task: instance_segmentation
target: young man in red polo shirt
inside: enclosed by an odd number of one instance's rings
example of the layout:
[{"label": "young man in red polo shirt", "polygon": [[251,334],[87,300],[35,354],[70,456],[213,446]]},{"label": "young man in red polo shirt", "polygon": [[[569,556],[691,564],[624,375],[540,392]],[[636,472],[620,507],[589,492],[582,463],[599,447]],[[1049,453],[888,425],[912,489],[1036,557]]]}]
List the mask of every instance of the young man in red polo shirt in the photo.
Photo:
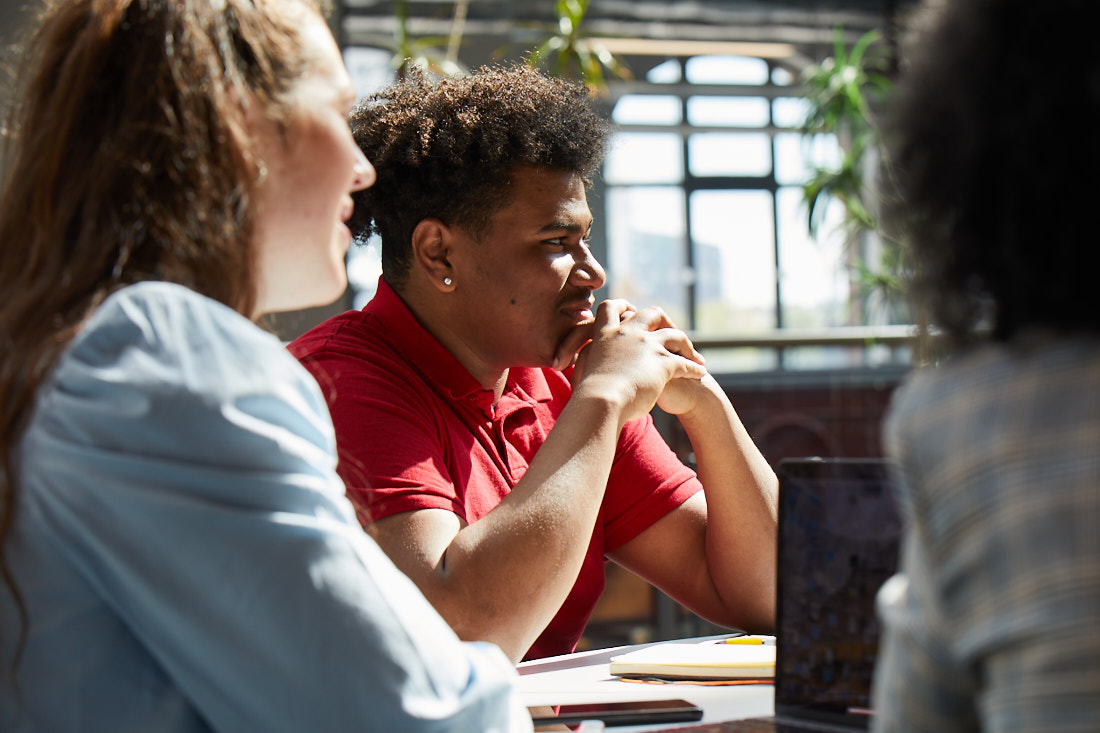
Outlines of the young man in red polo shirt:
[{"label": "young man in red polo shirt", "polygon": [[[770,630],[774,616],[776,479],[688,338],[657,308],[638,310],[624,301],[593,302],[606,277],[585,241],[593,222],[584,191],[603,158],[611,126],[591,108],[585,89],[517,67],[481,70],[472,77],[432,84],[414,75],[375,96],[353,114],[355,138],[376,169],[379,185],[357,194],[350,226],[357,236],[381,235],[383,271],[376,295],[364,309],[332,318],[295,341],[290,349],[314,373],[326,393],[337,432],[341,474],[376,539],[463,638],[494,641],[514,660],[572,652],[604,585],[604,563],[608,558],[643,577],[700,615],[722,625],[758,631]],[[649,412],[655,404],[680,418],[696,452],[698,475],[679,461],[654,428]]]}]

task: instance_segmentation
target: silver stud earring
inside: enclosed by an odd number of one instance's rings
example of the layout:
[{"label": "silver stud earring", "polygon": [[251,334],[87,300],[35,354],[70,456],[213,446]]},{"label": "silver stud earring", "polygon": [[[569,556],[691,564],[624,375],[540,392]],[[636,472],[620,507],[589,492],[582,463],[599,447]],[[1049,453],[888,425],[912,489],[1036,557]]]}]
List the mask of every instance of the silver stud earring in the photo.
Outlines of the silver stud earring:
[{"label": "silver stud earring", "polygon": [[453,282],[451,278],[446,276],[443,280],[444,285],[449,286],[451,286]]}]

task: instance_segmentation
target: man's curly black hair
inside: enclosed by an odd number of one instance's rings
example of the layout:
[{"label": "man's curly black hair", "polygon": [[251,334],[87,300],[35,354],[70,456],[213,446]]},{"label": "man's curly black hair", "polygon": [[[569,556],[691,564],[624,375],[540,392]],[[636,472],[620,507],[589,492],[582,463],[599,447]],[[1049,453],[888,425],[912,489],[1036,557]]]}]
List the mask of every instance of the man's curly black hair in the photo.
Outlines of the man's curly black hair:
[{"label": "man's curly black hair", "polygon": [[1100,54],[1096,54],[1094,24],[1087,20],[1092,0],[953,0],[925,6],[916,46],[906,56],[885,127],[887,175],[896,196],[887,203],[886,215],[904,239],[915,268],[913,290],[918,307],[959,346],[991,326],[994,339],[1007,340],[1029,325],[1065,330],[1100,331],[1100,312],[1095,303],[1096,273],[1082,263],[1097,244],[1096,225],[1097,192],[1093,174],[1100,163],[1100,137],[1094,128],[1100,116]]},{"label": "man's curly black hair", "polygon": [[412,231],[422,219],[434,217],[475,237],[481,235],[492,216],[509,202],[511,172],[521,165],[575,172],[589,185],[603,160],[612,127],[595,109],[584,86],[544,75],[525,66],[509,67],[485,67],[468,77],[433,82],[416,72],[366,99],[353,112],[349,121],[357,142],[378,173],[374,187],[354,193],[355,211],[348,225],[359,241],[376,232],[381,238],[383,276],[395,288],[400,290],[408,273]]}]

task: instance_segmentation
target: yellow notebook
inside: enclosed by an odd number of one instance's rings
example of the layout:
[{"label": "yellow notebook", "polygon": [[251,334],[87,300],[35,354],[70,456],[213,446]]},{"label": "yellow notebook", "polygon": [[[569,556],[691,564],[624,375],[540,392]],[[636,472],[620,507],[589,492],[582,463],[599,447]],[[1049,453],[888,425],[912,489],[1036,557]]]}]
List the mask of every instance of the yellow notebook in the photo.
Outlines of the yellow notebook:
[{"label": "yellow notebook", "polygon": [[724,640],[689,643],[674,642],[657,644],[610,658],[609,669],[611,675],[629,677],[655,677],[673,679],[719,679],[770,678],[774,676],[776,657],[775,637],[738,637],[735,643],[728,643]]}]

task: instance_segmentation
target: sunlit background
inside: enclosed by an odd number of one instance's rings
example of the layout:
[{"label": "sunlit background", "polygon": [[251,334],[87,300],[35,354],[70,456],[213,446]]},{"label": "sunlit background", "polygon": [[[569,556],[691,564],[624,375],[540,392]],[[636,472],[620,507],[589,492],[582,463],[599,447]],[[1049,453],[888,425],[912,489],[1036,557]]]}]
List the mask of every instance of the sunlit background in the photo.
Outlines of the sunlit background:
[{"label": "sunlit background", "polygon": [[[712,372],[739,373],[908,365],[907,314],[861,281],[860,266],[878,261],[880,244],[873,231],[851,236],[838,200],[822,201],[818,228],[811,236],[803,187],[816,168],[837,166],[843,154],[833,134],[806,135],[800,130],[808,114],[799,71],[827,57],[839,32],[849,45],[870,27],[885,23],[884,2],[829,3],[684,2],[663,4],[668,21],[656,18],[643,27],[651,36],[618,45],[637,52],[618,55],[634,74],[626,81],[609,74],[598,102],[618,127],[603,173],[589,197],[595,219],[593,245],[609,276],[603,295],[663,307],[701,346]],[[394,50],[386,34],[369,31],[368,18],[380,19],[389,2],[347,2],[345,58],[359,92],[365,95],[394,79]],[[495,40],[471,36],[471,19],[455,57],[468,68],[497,60],[483,49],[511,49],[510,59],[523,58],[516,28],[524,29],[524,9],[553,7],[553,1],[511,3],[512,33],[501,19]],[[359,307],[372,296],[380,270],[377,241],[355,247],[349,257],[350,307]],[[442,35],[454,30],[456,2],[407,2],[408,27]],[[710,28],[709,37],[669,42],[669,34],[702,34],[708,12],[718,8],[745,13],[767,5],[774,18],[753,16],[756,26]],[[594,32],[607,30],[610,15],[627,12],[622,4],[593,0],[587,20]],[[761,55],[705,52],[717,46],[739,44]],[[657,2],[632,3],[635,20],[658,6]],[[468,3],[468,17],[485,5],[506,6],[496,0]],[[801,26],[793,19],[794,6],[802,7]],[[653,49],[675,51],[663,59]],[[630,28],[625,20],[610,27]]]}]

